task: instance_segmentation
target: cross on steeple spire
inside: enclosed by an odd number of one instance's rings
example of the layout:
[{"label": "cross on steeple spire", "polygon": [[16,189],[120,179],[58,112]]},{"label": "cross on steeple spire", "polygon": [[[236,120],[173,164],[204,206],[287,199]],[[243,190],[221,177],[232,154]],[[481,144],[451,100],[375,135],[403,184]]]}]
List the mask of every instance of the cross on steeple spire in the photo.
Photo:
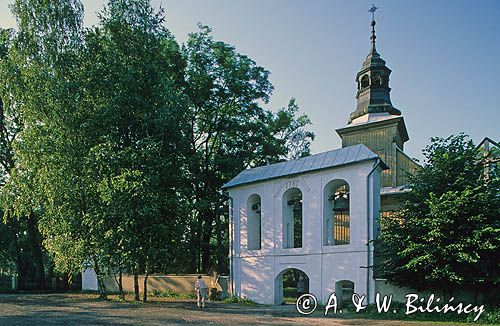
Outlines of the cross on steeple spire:
[{"label": "cross on steeple spire", "polygon": [[372,23],[371,21],[372,30],[370,39],[371,41],[371,53],[374,54],[378,52],[376,52],[375,43],[376,38],[375,31],[375,26],[376,24],[374,16],[375,12],[378,8],[373,3],[372,6],[369,11],[370,12],[372,13]]},{"label": "cross on steeple spire", "polygon": [[379,8],[377,7],[373,4],[372,5],[372,6],[369,11],[370,12],[372,13],[372,21],[375,21],[374,16],[375,11]]}]

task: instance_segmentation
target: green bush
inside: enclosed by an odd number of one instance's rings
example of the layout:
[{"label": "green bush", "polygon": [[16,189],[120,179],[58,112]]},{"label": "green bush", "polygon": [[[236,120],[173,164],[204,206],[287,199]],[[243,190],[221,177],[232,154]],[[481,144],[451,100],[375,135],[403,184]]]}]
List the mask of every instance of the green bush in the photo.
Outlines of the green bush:
[{"label": "green bush", "polygon": [[235,296],[233,297],[229,297],[223,300],[221,300],[225,303],[236,303],[246,305],[257,305],[259,304],[247,298],[243,298]]},{"label": "green bush", "polygon": [[297,295],[297,292],[295,287],[285,287],[283,290],[283,297],[288,298],[292,298],[296,299]]},{"label": "green bush", "polygon": [[153,296],[157,297],[166,298],[188,299],[196,299],[196,294],[192,293],[180,293],[172,291],[168,289],[164,291],[154,290],[153,292]]},{"label": "green bush", "polygon": [[[477,322],[479,323],[490,324],[500,325],[500,307],[496,307],[490,306],[492,307],[485,307],[485,312],[482,314]],[[473,315],[469,315],[467,319],[468,322],[473,322],[473,320],[475,316]]]}]

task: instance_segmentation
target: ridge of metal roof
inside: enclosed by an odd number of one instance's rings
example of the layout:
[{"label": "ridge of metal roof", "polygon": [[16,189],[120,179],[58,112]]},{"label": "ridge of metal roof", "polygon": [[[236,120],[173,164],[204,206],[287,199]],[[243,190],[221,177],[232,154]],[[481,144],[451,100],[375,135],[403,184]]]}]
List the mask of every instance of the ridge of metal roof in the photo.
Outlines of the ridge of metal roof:
[{"label": "ridge of metal roof", "polygon": [[[296,160],[287,161],[253,168],[244,170],[228,182],[221,187],[225,189],[241,185],[288,176],[300,174],[307,172],[314,171],[371,160],[380,158],[363,144],[358,144],[351,146],[345,147],[312,155]],[[387,165],[381,160],[382,169],[388,169]]]}]

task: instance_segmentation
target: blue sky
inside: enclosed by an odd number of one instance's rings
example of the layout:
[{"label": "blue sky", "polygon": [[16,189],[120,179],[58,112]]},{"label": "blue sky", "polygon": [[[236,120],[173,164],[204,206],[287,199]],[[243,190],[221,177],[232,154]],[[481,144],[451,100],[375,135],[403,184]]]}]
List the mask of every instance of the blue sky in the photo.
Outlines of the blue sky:
[{"label": "blue sky", "polygon": [[[318,135],[312,147],[313,154],[339,147],[341,142],[334,130],[346,125],[349,113],[355,109],[355,76],[369,50],[370,18],[368,11],[373,1],[309,0],[164,0],[152,2],[156,6],[162,5],[166,11],[166,24],[180,42],[185,41],[187,34],[195,30],[198,21],[213,28],[215,38],[231,44],[270,71],[275,91],[268,108],[275,109],[285,106],[291,97],[295,97],[303,112],[309,115],[313,124],[310,128]],[[410,138],[404,149],[410,156],[422,159],[421,150],[433,135],[443,137],[460,132],[468,133],[477,143],[485,136],[500,141],[500,1],[473,0],[435,1],[422,0],[414,1],[386,0],[377,2],[377,48],[393,72],[391,76],[392,102],[404,115]],[[98,0],[84,0],[87,26],[97,23],[95,12],[101,9],[106,1]],[[7,7],[11,0],[0,0],[0,27],[14,27],[15,23]]]}]

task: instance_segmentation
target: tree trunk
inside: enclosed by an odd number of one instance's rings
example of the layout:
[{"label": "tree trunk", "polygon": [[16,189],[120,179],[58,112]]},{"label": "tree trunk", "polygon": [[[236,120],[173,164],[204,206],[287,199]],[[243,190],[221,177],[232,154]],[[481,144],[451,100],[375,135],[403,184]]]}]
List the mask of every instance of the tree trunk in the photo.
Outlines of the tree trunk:
[{"label": "tree trunk", "polygon": [[198,212],[197,227],[196,233],[197,237],[196,240],[197,242],[195,247],[196,267],[196,272],[200,272],[202,269],[202,260],[201,255],[202,257],[203,237],[203,217],[200,212]]},{"label": "tree trunk", "polygon": [[7,222],[8,227],[9,225],[11,240],[12,238],[13,249],[11,252],[11,254],[14,260],[15,260],[16,270],[18,277],[20,277],[24,275],[22,260],[21,252],[19,246],[18,238],[17,238],[16,234],[18,234],[20,229],[18,221],[15,219],[11,219],[7,220]]},{"label": "tree trunk", "polygon": [[38,286],[39,289],[44,290],[46,287],[45,272],[44,268],[43,255],[41,241],[41,237],[38,231],[37,225],[36,214],[30,214],[26,219],[27,231],[32,250],[33,260],[35,267]]},{"label": "tree trunk", "polygon": [[225,253],[224,249],[222,233],[222,228],[220,218],[221,209],[219,205],[216,210],[215,223],[216,221],[216,228],[217,250],[217,269],[219,273],[222,272]]},{"label": "tree trunk", "polygon": [[449,292],[449,296],[450,300],[454,295],[454,292],[453,287],[450,287],[448,291]]},{"label": "tree trunk", "polygon": [[72,290],[71,289],[73,282],[73,274],[72,272],[68,272],[67,277],[67,284],[68,290]]},{"label": "tree trunk", "polygon": [[144,303],[147,302],[147,293],[148,289],[147,286],[148,278],[149,274],[147,270],[146,269],[145,278],[144,276],[143,291],[143,301]]},{"label": "tree trunk", "polygon": [[100,270],[98,260],[96,256],[94,256],[94,271],[96,274],[96,275],[98,282],[99,298],[102,299],[106,299],[107,297],[106,288],[104,283],[103,276]]},{"label": "tree trunk", "polygon": [[135,295],[134,300],[136,301],[140,301],[139,286],[139,277],[137,269],[134,269],[134,293]]},{"label": "tree trunk", "polygon": [[211,253],[210,242],[212,234],[212,229],[213,215],[209,214],[208,215],[204,215],[207,217],[205,221],[205,226],[204,231],[202,235],[202,247],[201,245],[202,253],[201,257],[202,261],[202,266],[201,271],[202,273],[206,273],[209,269],[211,264],[210,259]]},{"label": "tree trunk", "polygon": [[119,295],[121,300],[125,300],[125,295],[123,291],[123,278],[122,267],[120,264],[119,269],[119,283],[118,281],[119,289]]},{"label": "tree trunk", "polygon": [[119,265],[119,269],[118,278],[116,274],[117,273],[113,273],[114,281],[115,279],[116,284],[118,284],[119,292],[119,298],[120,300],[124,300],[123,286],[122,279],[122,270],[121,265]]}]

